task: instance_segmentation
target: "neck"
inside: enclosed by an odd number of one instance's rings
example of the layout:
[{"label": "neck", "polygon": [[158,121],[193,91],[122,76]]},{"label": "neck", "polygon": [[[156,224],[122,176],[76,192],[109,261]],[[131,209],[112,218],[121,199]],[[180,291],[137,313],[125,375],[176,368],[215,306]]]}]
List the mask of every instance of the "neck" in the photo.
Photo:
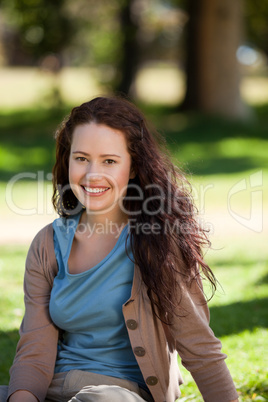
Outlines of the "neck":
[{"label": "neck", "polygon": [[121,211],[112,211],[108,213],[103,214],[99,213],[93,213],[89,211],[85,210],[82,214],[81,218],[80,223],[86,225],[87,230],[93,232],[100,234],[115,234],[121,231],[123,227],[127,224],[128,220],[128,216]]}]

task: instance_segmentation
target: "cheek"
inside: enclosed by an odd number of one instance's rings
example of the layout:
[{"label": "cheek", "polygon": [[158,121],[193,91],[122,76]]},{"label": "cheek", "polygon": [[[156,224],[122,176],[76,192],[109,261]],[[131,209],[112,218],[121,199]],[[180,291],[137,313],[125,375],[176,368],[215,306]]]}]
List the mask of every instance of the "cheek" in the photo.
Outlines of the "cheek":
[{"label": "cheek", "polygon": [[69,168],[69,182],[71,186],[77,184],[78,184],[79,181],[81,177],[81,173],[80,173],[79,169],[76,168],[74,164],[70,163]]},{"label": "cheek", "polygon": [[69,180],[70,182],[73,181],[74,171],[72,163],[70,161],[69,166],[68,174],[69,176]]},{"label": "cheek", "polygon": [[127,191],[127,187],[129,182],[130,176],[129,171],[130,170],[126,169],[119,175],[117,182],[118,186],[122,196],[126,195]]}]

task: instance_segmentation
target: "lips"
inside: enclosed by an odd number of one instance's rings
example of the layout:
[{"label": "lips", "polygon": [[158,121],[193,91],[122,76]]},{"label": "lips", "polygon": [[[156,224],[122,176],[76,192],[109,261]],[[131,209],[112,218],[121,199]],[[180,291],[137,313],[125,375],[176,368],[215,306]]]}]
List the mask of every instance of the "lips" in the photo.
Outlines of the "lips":
[{"label": "lips", "polygon": [[82,187],[86,193],[91,194],[101,194],[107,191],[108,189],[109,191],[109,187],[92,187],[82,186]]}]

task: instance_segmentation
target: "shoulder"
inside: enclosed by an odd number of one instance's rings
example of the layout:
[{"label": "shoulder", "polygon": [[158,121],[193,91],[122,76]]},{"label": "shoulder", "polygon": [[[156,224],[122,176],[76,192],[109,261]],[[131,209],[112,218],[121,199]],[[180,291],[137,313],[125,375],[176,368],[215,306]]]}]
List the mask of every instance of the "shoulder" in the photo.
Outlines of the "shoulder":
[{"label": "shoulder", "polygon": [[44,257],[44,253],[46,253],[46,251],[50,252],[53,247],[53,228],[52,223],[50,223],[43,228],[37,233],[32,242],[29,250],[28,255],[34,254],[35,256],[39,256],[39,259],[40,258]]},{"label": "shoulder", "polygon": [[54,224],[50,223],[40,230],[36,235],[33,240],[31,244],[27,255],[26,264],[26,270],[28,266],[28,268],[41,270],[46,277],[51,282],[55,276],[58,270],[54,248],[53,233],[53,225]]}]

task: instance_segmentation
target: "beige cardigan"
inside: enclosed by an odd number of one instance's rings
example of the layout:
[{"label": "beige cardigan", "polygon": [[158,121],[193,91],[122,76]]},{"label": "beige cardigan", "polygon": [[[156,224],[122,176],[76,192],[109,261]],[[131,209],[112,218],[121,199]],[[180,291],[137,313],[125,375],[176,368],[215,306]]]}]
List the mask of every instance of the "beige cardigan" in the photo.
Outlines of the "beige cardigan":
[{"label": "beige cardigan", "polygon": [[[205,401],[212,402],[226,402],[237,398],[237,394],[231,377],[224,360],[227,356],[221,353],[221,343],[214,335],[209,326],[209,311],[202,292],[195,283],[190,288],[184,284],[181,285],[184,291],[179,308],[187,312],[176,319],[173,326],[165,326],[153,315],[150,301],[147,295],[146,287],[142,281],[139,269],[135,266],[135,271],[131,297],[123,306],[123,312],[131,344],[142,373],[155,401],[160,402],[174,402],[180,395],[179,385],[182,381],[177,362],[177,351],[180,355],[183,364],[191,373]],[[45,399],[48,387],[53,377],[55,360],[57,352],[58,330],[51,320],[49,313],[49,306],[50,294],[54,278],[57,273],[57,265],[54,251],[52,223],[41,230],[34,239],[27,255],[24,285],[25,295],[25,313],[20,330],[20,339],[18,343],[16,355],[10,371],[9,396],[17,390],[24,389],[33,393],[41,402]]]}]

